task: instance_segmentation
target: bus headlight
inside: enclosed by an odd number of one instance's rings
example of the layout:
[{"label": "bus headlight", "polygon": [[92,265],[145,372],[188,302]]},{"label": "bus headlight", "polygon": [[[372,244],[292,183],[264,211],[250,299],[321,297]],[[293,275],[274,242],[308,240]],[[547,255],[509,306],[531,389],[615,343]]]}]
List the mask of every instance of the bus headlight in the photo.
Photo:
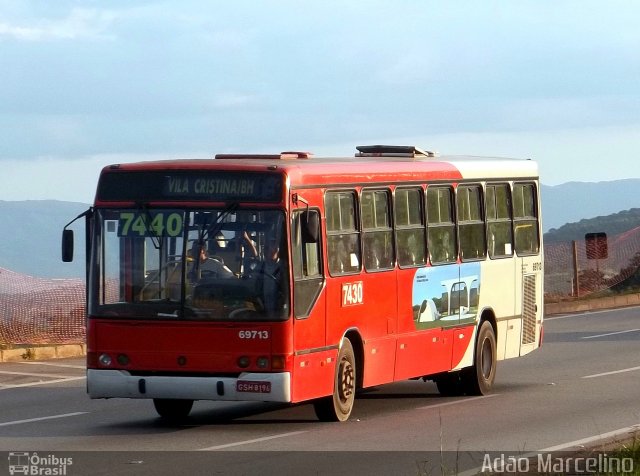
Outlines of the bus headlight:
[{"label": "bus headlight", "polygon": [[250,358],[246,356],[240,356],[237,361],[237,365],[241,368],[247,368],[250,364]]},{"label": "bus headlight", "polygon": [[98,360],[101,365],[107,367],[111,366],[112,364],[112,357],[107,354],[101,354]]}]

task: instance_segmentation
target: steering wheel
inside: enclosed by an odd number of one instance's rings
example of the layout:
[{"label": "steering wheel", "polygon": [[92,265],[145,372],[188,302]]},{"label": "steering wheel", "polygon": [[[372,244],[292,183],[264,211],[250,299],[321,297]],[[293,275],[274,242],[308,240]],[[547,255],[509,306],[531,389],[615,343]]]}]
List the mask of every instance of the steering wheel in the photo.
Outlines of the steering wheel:
[{"label": "steering wheel", "polygon": [[255,317],[255,315],[259,315],[259,312],[254,309],[248,308],[240,308],[234,310],[230,312],[228,317],[233,320],[234,319],[242,318],[243,317],[247,318],[248,317]]}]

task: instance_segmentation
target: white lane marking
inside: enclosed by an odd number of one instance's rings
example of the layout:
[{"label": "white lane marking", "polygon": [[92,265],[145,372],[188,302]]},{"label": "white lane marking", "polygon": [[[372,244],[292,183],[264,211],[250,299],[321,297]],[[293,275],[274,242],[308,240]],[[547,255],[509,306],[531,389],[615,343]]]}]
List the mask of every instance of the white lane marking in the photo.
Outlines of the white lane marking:
[{"label": "white lane marking", "polygon": [[69,377],[69,376],[58,374],[33,373],[20,372],[6,371],[0,371],[0,374],[10,375],[27,376],[37,377],[54,378],[65,378]]},{"label": "white lane marking", "polygon": [[86,414],[89,412],[75,412],[71,413],[54,415],[43,417],[35,418],[5,422],[0,423],[0,426],[7,426],[35,422],[47,420],[63,418],[80,415]]},{"label": "white lane marking", "polygon": [[46,381],[36,382],[21,384],[13,384],[9,385],[5,384],[0,384],[0,390],[6,390],[14,388],[29,387],[34,386],[47,385],[55,383],[66,382],[78,380],[83,380],[87,377],[83,376],[81,377],[74,377],[64,378]]},{"label": "white lane marking", "polygon": [[551,447],[539,450],[539,452],[552,452],[575,447],[585,446],[591,443],[597,442],[626,434],[636,434],[640,429],[640,424],[630,426],[609,432],[574,441],[565,443]]},{"label": "white lane marking", "polygon": [[[255,443],[280,438],[297,435],[308,431],[295,431],[297,432],[292,432],[249,440],[203,448],[198,451],[207,451],[223,449]],[[417,410],[426,409],[430,409],[447,406],[465,403],[475,400],[484,399],[497,396],[500,394],[489,394],[491,395],[481,396],[453,401],[421,407]]]},{"label": "white lane marking", "polygon": [[621,334],[640,331],[640,329],[631,329],[629,330],[621,331],[602,334],[589,336],[582,337],[582,339],[591,339],[595,338]]},{"label": "white lane marking", "polygon": [[[548,317],[544,317],[544,321],[556,320],[577,317],[588,317],[599,314],[604,313],[611,313],[620,309],[605,309],[607,310],[593,311],[583,312],[572,314],[567,314],[558,316]],[[634,306],[632,307],[627,307],[623,309],[630,309],[638,307]]]},{"label": "white lane marking", "polygon": [[589,375],[581,377],[581,378],[586,379],[599,377],[628,372],[639,370],[640,370],[640,366],[636,367],[629,368],[613,371],[596,374]]},{"label": "white lane marking", "polygon": [[417,408],[417,410],[431,409],[436,408],[459,404],[466,403],[476,400],[489,398],[494,397],[500,394],[491,394],[489,395],[461,399],[453,401],[420,407]]},{"label": "white lane marking", "polygon": [[265,437],[231,443],[203,448],[198,451],[209,451],[222,449],[250,444],[281,438],[298,435],[299,434],[305,433],[308,431],[297,431],[293,432],[285,433]]},{"label": "white lane marking", "polygon": [[19,364],[28,365],[37,365],[59,367],[63,368],[86,369],[86,365],[75,365],[65,364],[53,363],[45,362],[31,361],[29,362],[18,362]]}]

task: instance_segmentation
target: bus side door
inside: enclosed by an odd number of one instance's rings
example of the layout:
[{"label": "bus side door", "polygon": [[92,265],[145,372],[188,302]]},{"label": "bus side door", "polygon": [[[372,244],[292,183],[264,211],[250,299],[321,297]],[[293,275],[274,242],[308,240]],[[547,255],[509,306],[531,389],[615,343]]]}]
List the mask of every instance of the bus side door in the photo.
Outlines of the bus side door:
[{"label": "bus side door", "polygon": [[[295,402],[325,396],[333,392],[333,366],[329,365],[336,351],[326,346],[326,313],[325,272],[323,268],[322,241],[320,230],[320,212],[316,209],[306,208],[292,212],[291,241],[293,276],[293,347],[294,351],[292,375],[292,401]],[[314,195],[310,192],[304,195],[310,199]]]}]

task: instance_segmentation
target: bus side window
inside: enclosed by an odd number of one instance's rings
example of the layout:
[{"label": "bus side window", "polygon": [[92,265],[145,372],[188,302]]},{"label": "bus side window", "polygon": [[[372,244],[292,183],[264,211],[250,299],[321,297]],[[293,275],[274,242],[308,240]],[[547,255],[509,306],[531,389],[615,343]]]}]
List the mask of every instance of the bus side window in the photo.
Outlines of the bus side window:
[{"label": "bus side window", "polygon": [[351,234],[341,234],[337,235],[329,235],[327,238],[329,261],[329,269],[332,274],[343,274],[358,271],[360,267],[359,260],[359,249],[357,241],[357,235]]},{"label": "bus side window", "polygon": [[413,188],[409,189],[396,189],[394,198],[394,202],[396,233],[396,240],[398,263],[400,267],[406,267],[423,265],[426,261],[426,245],[424,221],[423,206],[424,202],[423,197],[423,193],[421,188]]},{"label": "bus side window", "polygon": [[[294,276],[295,279],[302,279],[312,277],[317,277],[321,275],[320,258],[320,241],[313,241],[306,235],[302,229],[304,225],[302,222],[303,212],[295,212],[293,219],[294,223],[292,229],[294,234],[292,242],[293,246],[292,256]],[[317,215],[317,210],[312,210],[308,212]]]},{"label": "bus side window", "polygon": [[326,193],[325,200],[326,225],[327,229],[327,256],[330,275],[336,275],[354,273],[360,271],[361,255],[359,241],[359,233],[356,227],[357,220],[356,213],[356,196],[354,191],[335,191]]},{"label": "bus side window", "polygon": [[539,250],[538,216],[536,191],[534,183],[516,183],[513,190],[514,222],[515,250],[518,255],[536,254]]},{"label": "bus side window", "polygon": [[485,226],[483,217],[482,194],[482,189],[480,185],[463,185],[458,187],[457,194],[457,215],[461,257],[463,261],[483,259],[486,254]]},{"label": "bus side window", "polygon": [[511,198],[509,184],[487,184],[486,188],[485,201],[486,205],[488,252],[490,258],[501,258],[513,256],[513,238],[511,208]]},{"label": "bus side window", "polygon": [[389,202],[390,193],[386,190],[367,190],[362,192],[361,199],[361,210],[362,222],[364,263],[366,271],[374,271],[378,270],[391,269],[394,263],[393,254],[393,245]]},{"label": "bus side window", "polygon": [[448,263],[457,261],[455,226],[453,203],[453,191],[451,187],[442,187],[428,186],[427,191],[427,236],[429,256],[432,263]]},{"label": "bus side window", "polygon": [[310,314],[314,304],[318,297],[322,288],[323,280],[321,252],[321,242],[319,237],[313,237],[304,231],[305,224],[304,215],[307,213],[316,215],[313,219],[319,223],[318,210],[310,210],[308,211],[295,211],[293,215],[292,234],[292,255],[294,282],[294,314],[296,318],[305,318]]}]

